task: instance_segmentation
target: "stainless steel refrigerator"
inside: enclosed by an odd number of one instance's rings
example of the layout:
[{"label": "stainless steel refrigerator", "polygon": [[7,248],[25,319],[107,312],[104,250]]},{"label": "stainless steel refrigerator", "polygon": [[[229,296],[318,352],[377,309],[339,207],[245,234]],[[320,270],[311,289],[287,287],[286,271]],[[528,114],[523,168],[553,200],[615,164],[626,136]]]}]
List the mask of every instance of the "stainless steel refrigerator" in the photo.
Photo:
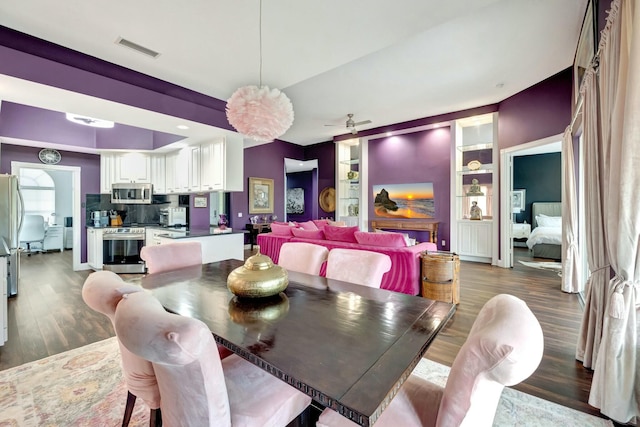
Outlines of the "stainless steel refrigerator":
[{"label": "stainless steel refrigerator", "polygon": [[23,199],[19,189],[18,180],[18,176],[8,175],[0,175],[0,238],[4,239],[10,252],[7,283],[8,289],[8,296],[13,296],[17,295],[18,287],[20,257],[19,246],[19,236],[24,217]]}]

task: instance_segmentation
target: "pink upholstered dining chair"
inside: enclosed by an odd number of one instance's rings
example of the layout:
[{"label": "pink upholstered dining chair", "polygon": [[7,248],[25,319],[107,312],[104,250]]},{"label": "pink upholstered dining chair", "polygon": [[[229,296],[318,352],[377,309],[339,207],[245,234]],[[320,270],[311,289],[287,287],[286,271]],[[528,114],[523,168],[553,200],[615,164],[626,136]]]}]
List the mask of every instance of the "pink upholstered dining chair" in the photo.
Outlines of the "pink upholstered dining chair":
[{"label": "pink upholstered dining chair", "polygon": [[[140,256],[145,262],[148,274],[165,272],[182,268],[202,265],[202,248],[200,242],[179,242],[157,245],[145,246],[141,249]],[[224,358],[232,354],[230,350],[218,344],[219,357]]]},{"label": "pink upholstered dining chair", "polygon": [[[544,340],[540,324],[525,302],[511,295],[501,294],[489,300],[480,311],[464,344],[455,358],[444,389],[413,374],[408,379],[376,422],[374,426],[435,426],[439,427],[466,426],[488,427],[492,425],[503,387],[517,384],[529,377],[539,365],[543,354]],[[321,427],[357,425],[332,410],[326,409],[320,416],[317,426]]]},{"label": "pink upholstered dining chair", "polygon": [[202,264],[202,250],[200,242],[194,242],[178,242],[165,244],[145,246],[141,249],[140,258],[145,262],[148,274],[158,273],[177,269]]},{"label": "pink upholstered dining chair", "polygon": [[335,248],[330,251],[328,256],[326,272],[326,277],[330,279],[334,279],[376,288],[380,287],[383,275],[390,270],[392,265],[390,257],[385,254],[369,251],[349,249]]},{"label": "pink upholstered dining chair", "polygon": [[285,426],[303,412],[311,402],[311,398],[270,374],[236,355],[230,356],[221,361],[218,355],[213,337],[208,327],[199,320],[166,312],[154,295],[146,293],[128,294],[116,309],[115,326],[124,346],[137,355],[153,363],[162,398],[162,411],[163,423],[168,426]]},{"label": "pink upholstered dining chair", "polygon": [[[132,353],[123,346],[118,336],[123,372],[128,392],[122,426],[126,427],[129,423],[137,397],[141,398],[150,408],[150,426],[159,425],[160,419],[159,409],[160,405],[160,394],[152,363]],[[125,283],[118,275],[110,271],[101,271],[90,274],[86,279],[82,289],[82,297],[86,304],[95,311],[105,315],[114,323],[116,308],[121,301],[124,295],[144,291],[141,287]]]},{"label": "pink upholstered dining chair", "polygon": [[327,259],[329,251],[325,246],[302,242],[287,242],[282,245],[279,254],[278,265],[288,270],[300,272],[315,275],[319,275],[322,265]]}]

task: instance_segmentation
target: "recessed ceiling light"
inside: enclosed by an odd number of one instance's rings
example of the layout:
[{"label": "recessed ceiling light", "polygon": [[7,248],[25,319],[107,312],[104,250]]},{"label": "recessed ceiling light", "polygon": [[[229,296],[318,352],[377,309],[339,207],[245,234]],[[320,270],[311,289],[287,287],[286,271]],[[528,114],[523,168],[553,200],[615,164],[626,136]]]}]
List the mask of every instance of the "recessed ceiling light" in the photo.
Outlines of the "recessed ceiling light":
[{"label": "recessed ceiling light", "polygon": [[177,128],[180,129],[185,130],[189,129],[189,127],[185,125],[177,125]]},{"label": "recessed ceiling light", "polygon": [[387,132],[386,135],[388,137],[392,136],[394,134],[391,132]]},{"label": "recessed ceiling light", "polygon": [[70,113],[66,113],[66,119],[72,122],[83,125],[88,126],[102,128],[114,128],[114,122],[106,120],[98,119],[87,116],[76,114]]}]

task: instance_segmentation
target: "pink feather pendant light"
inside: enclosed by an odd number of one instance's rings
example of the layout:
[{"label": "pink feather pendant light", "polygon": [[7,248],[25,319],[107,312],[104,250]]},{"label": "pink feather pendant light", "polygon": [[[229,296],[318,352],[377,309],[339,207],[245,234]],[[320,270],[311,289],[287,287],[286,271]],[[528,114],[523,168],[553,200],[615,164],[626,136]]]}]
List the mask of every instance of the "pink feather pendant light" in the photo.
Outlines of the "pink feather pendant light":
[{"label": "pink feather pendant light", "polygon": [[259,86],[252,85],[242,87],[236,90],[227,102],[226,113],[230,124],[240,133],[257,141],[271,141],[285,133],[293,123],[294,115],[292,103],[284,93],[277,89],[271,89],[267,86]]},{"label": "pink feather pendant light", "polygon": [[257,141],[264,142],[272,141],[286,132],[293,123],[294,115],[292,103],[286,95],[278,89],[271,89],[267,86],[262,86],[262,0],[260,0],[260,86],[251,85],[238,88],[227,101],[226,112],[229,123],[241,134]]}]

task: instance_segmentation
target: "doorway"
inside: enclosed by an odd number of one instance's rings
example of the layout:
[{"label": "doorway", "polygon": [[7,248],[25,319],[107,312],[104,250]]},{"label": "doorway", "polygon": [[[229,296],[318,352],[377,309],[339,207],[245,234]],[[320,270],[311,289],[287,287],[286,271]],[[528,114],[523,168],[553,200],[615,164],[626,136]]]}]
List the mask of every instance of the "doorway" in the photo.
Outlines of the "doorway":
[{"label": "doorway", "polygon": [[[74,249],[72,254],[73,262],[73,271],[82,270],[80,254],[81,256],[81,233],[80,221],[81,215],[80,190],[80,182],[81,168],[73,166],[49,165],[34,163],[30,163],[11,161],[11,174],[19,177],[22,169],[27,169],[44,170],[54,175],[61,174],[69,179],[64,180],[70,188],[58,189],[65,194],[70,195],[72,226],[72,243],[71,247]],[[64,215],[59,215],[63,218],[54,220],[64,226]]]},{"label": "doorway", "polygon": [[[508,148],[501,150],[500,155],[501,160],[500,167],[500,215],[501,219],[500,240],[500,259],[499,266],[507,268],[513,267],[514,261],[514,246],[513,235],[515,215],[512,208],[512,201],[514,173],[513,167],[514,163],[514,158],[520,156],[560,152],[562,151],[562,134],[557,135]],[[558,189],[562,183],[558,182]],[[528,200],[529,203],[534,200]]]},{"label": "doorway", "polygon": [[285,158],[284,161],[284,183],[285,217],[284,221],[298,221],[302,222],[313,219],[318,219],[318,159],[306,160],[307,161]]}]

